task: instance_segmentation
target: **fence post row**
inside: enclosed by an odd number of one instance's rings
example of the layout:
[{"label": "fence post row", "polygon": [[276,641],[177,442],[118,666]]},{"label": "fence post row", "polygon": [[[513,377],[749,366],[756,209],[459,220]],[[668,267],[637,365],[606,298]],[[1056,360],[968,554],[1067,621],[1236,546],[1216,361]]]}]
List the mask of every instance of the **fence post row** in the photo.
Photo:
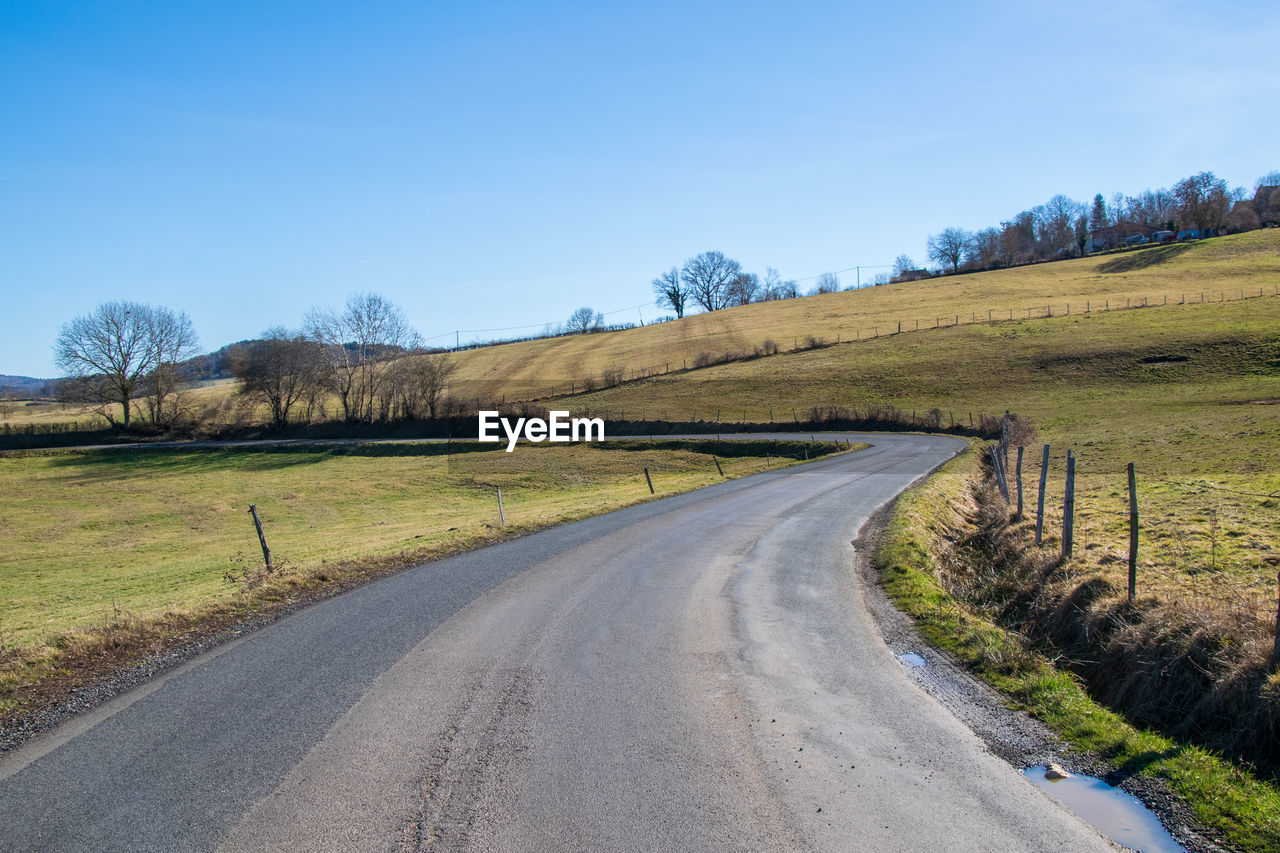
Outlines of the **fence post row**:
[{"label": "fence post row", "polygon": [[256,510],[256,505],[249,505],[249,511],[253,520],[260,543],[263,554],[267,572],[272,572],[273,568],[271,556],[264,533],[263,528]]},{"label": "fence post row", "polygon": [[1067,460],[1067,473],[1064,503],[1062,558],[1071,558],[1073,551],[1075,474],[1076,462],[1073,450],[1069,450]]}]

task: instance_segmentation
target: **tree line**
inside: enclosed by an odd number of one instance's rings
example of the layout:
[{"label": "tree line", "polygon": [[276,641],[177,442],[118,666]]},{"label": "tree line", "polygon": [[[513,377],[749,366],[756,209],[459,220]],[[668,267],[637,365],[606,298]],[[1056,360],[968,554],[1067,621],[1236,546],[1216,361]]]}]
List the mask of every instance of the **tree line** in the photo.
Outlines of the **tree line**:
[{"label": "tree line", "polygon": [[[1136,195],[1113,194],[1109,201],[1100,193],[1087,205],[1060,194],[993,227],[972,231],[951,226],[928,236],[927,257],[943,272],[992,269],[1082,255],[1090,233],[1127,223],[1158,231],[1196,231],[1202,234],[1249,230],[1261,224],[1258,215],[1233,217],[1233,205],[1249,196],[1243,187],[1228,189],[1226,181],[1207,171],[1191,175],[1175,183],[1172,188],[1148,189]],[[1255,199],[1263,188],[1280,184],[1280,172],[1271,172],[1257,181]],[[899,277],[913,270],[914,264],[905,254],[895,261],[894,276]]]},{"label": "tree line", "polygon": [[[426,349],[400,307],[376,293],[353,294],[341,309],[312,309],[298,331],[274,326],[259,338],[226,348],[231,374],[240,384],[238,395],[249,404],[266,406],[273,427],[280,428],[294,420],[327,419],[329,402],[336,400],[338,416],[348,424],[436,417],[456,366],[443,351]],[[89,404],[112,424],[128,431],[139,419],[161,429],[189,426],[199,419],[186,388],[200,359],[193,358],[198,342],[189,317],[168,308],[131,302],[107,302],[63,325],[55,345],[55,361],[66,377],[59,384],[59,394],[65,401]]]}]

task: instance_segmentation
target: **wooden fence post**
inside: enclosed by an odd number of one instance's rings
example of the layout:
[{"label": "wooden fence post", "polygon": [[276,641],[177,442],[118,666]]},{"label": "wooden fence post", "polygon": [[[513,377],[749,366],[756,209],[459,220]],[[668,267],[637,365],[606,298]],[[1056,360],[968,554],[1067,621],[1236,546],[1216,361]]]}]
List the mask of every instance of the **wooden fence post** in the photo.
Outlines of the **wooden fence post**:
[{"label": "wooden fence post", "polygon": [[713,460],[715,464],[719,474],[723,477],[724,473],[720,463],[717,458],[713,455]]},{"label": "wooden fence post", "polygon": [[1045,496],[1050,450],[1050,444],[1045,444],[1043,448],[1043,455],[1039,483],[1038,505],[1036,529],[1036,545],[1040,546],[1042,542],[1044,519]]},{"label": "wooden fence post", "polygon": [[650,475],[648,467],[644,468],[644,472],[646,479],[647,484],[651,494],[655,494],[655,492]]},{"label": "wooden fence post", "polygon": [[1073,552],[1074,516],[1074,496],[1076,460],[1073,451],[1069,449],[1067,460],[1067,473],[1064,500],[1063,535],[1061,554],[1063,558],[1070,558]]},{"label": "wooden fence post", "polygon": [[1131,461],[1127,466],[1129,497],[1129,533],[1130,537],[1128,561],[1128,599],[1131,604],[1136,600],[1136,587],[1139,521],[1136,490],[1135,464]]},{"label": "wooden fence post", "polygon": [[500,522],[502,526],[505,526],[505,515],[500,486],[497,489],[497,498],[500,517]]},{"label": "wooden fence post", "polygon": [[997,444],[989,446],[989,453],[997,485],[999,488],[1002,496],[1007,504],[1009,500],[1010,496],[1002,462]]},{"label": "wooden fence post", "polygon": [[271,556],[264,533],[263,528],[256,510],[256,505],[249,505],[249,512],[252,516],[260,543],[264,558],[266,569],[268,573],[272,572],[273,568]]},{"label": "wooden fence post", "polygon": [[1016,519],[1021,520],[1023,516],[1024,492],[1023,486],[1022,469],[1025,447],[1020,445],[1018,448],[1015,475],[1016,480],[1017,498],[1017,510]]}]

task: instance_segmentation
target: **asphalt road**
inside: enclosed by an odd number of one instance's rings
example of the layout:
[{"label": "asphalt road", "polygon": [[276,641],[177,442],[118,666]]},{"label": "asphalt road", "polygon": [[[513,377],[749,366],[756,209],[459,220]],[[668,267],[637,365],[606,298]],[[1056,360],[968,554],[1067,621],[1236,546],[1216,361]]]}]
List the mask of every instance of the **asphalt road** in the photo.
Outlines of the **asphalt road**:
[{"label": "asphalt road", "polygon": [[963,445],[946,437],[843,435],[875,445],[869,450],[727,483],[561,527],[414,569],[308,608],[114,700],[0,758],[0,846],[5,850],[941,850],[1111,850],[1108,844],[989,752],[971,732],[914,685],[875,632],[851,569],[851,541],[870,513]]}]

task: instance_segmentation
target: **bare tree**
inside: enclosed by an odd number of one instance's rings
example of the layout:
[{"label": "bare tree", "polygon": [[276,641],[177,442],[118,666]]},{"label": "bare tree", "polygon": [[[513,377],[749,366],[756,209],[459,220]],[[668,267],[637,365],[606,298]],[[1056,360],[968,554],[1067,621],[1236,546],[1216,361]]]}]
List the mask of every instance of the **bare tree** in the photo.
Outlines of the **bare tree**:
[{"label": "bare tree", "polygon": [[1230,208],[1230,201],[1225,180],[1218,178],[1211,172],[1206,171],[1193,175],[1178,182],[1173,189],[1173,194],[1179,205],[1178,222],[1184,226],[1191,226],[1197,229],[1221,229]]},{"label": "bare tree", "polygon": [[740,272],[741,268],[738,262],[728,258],[718,251],[708,251],[687,260],[681,271],[681,277],[688,289],[690,298],[707,311],[719,310],[728,304],[728,286]]},{"label": "bare tree", "polygon": [[599,330],[603,325],[603,315],[594,311],[591,307],[584,306],[578,309],[571,315],[566,323],[566,332],[572,334],[580,334]]},{"label": "bare tree", "polygon": [[931,260],[943,266],[950,265],[953,272],[956,272],[968,249],[972,235],[960,228],[948,227],[938,234],[929,236],[927,246],[928,254]]},{"label": "bare tree", "polygon": [[380,392],[379,410],[381,419],[413,420],[425,417],[437,417],[444,393],[456,368],[456,364],[444,352],[415,353],[396,360],[388,366],[388,377]]},{"label": "bare tree", "polygon": [[1255,184],[1254,190],[1256,194],[1258,188],[1265,186],[1280,186],[1280,171],[1272,171],[1260,177]]},{"label": "bare tree", "polygon": [[342,310],[314,309],[306,317],[306,330],[309,337],[323,346],[333,384],[346,421],[373,421],[375,400],[385,372],[380,366],[418,344],[418,335],[409,324],[401,308],[380,295],[360,293],[351,296]]},{"label": "bare tree", "polygon": [[798,297],[798,286],[794,280],[783,281],[775,268],[767,267],[761,286],[758,301],[774,301]]},{"label": "bare tree", "polygon": [[740,273],[728,284],[728,304],[736,306],[749,304],[757,299],[761,289],[759,278],[754,273]]},{"label": "bare tree", "polygon": [[838,292],[841,288],[839,279],[837,274],[828,272],[819,275],[816,280],[814,288],[811,292],[813,295]]},{"label": "bare tree", "polygon": [[143,390],[150,419],[153,423],[171,425],[177,421],[182,403],[181,393],[186,384],[186,377],[182,375],[181,362],[195,355],[198,342],[192,323],[186,313],[176,313],[162,306],[152,307],[148,314],[148,324],[152,350],[152,369],[144,379]]},{"label": "bare tree", "polygon": [[163,415],[165,398],[178,386],[173,365],[194,350],[196,338],[188,317],[165,308],[130,302],[107,302],[63,325],[55,345],[55,361],[67,377],[63,387],[67,396],[95,404],[110,423],[115,424],[114,404],[121,407],[121,424],[126,430],[130,427],[135,396],[144,391],[149,391],[152,414]]},{"label": "bare tree", "polygon": [[896,278],[907,272],[917,268],[914,261],[908,256],[904,254],[899,254],[894,261],[891,272],[892,277]]},{"label": "bare tree", "polygon": [[1051,258],[1070,251],[1076,242],[1075,224],[1079,217],[1085,213],[1084,206],[1064,195],[1056,194],[1041,209],[1041,228],[1042,256]]},{"label": "bare tree", "polygon": [[652,280],[652,286],[657,297],[656,302],[659,307],[669,307],[675,312],[678,319],[684,317],[686,305],[688,298],[688,290],[681,278],[679,268],[674,267]]},{"label": "bare tree", "polygon": [[300,332],[291,332],[279,326],[265,331],[261,339],[254,341],[237,351],[232,361],[232,374],[241,384],[240,393],[247,398],[267,405],[270,411],[272,427],[278,429],[287,425],[293,406],[319,391],[325,380],[325,354],[321,346]]}]

